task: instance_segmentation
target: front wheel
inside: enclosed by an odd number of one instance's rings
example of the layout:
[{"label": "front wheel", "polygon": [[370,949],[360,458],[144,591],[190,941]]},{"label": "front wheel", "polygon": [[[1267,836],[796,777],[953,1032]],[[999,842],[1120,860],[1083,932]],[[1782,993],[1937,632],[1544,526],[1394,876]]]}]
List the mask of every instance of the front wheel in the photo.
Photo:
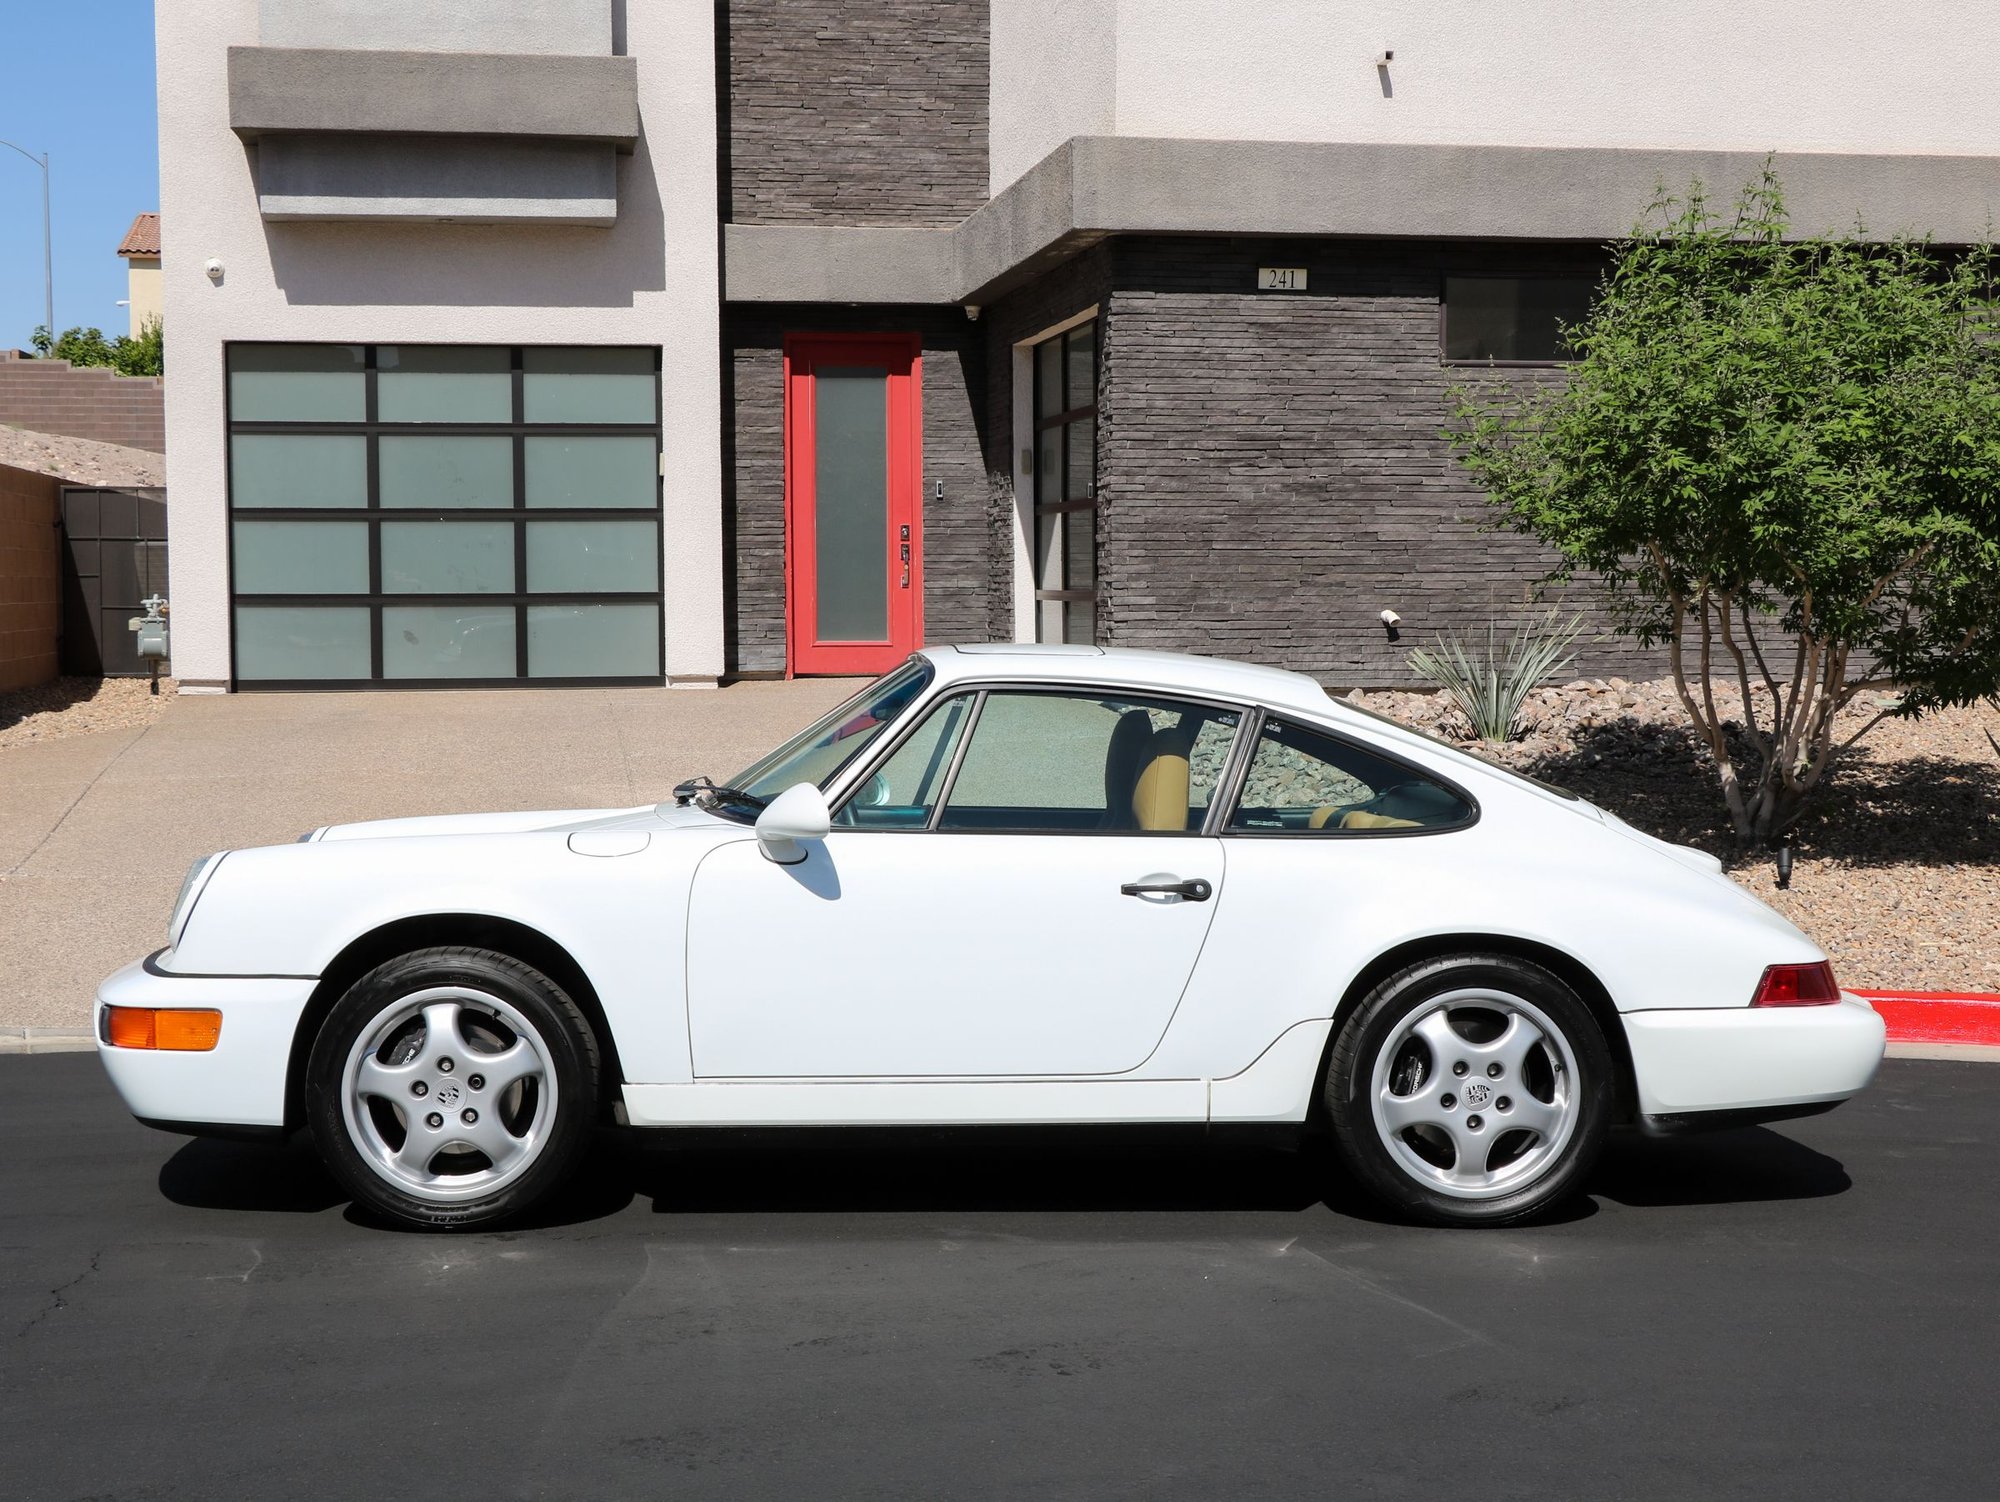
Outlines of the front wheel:
[{"label": "front wheel", "polygon": [[598,1088],[598,1049],[588,1024],[567,995],[544,976],[510,957],[473,948],[418,951],[385,963],[362,978],[334,1005],[315,1041],[307,1066],[307,1115],[320,1155],[358,1203],[397,1223],[429,1229],[478,1229],[520,1214],[562,1182],[586,1144]]},{"label": "front wheel", "polygon": [[1610,1050],[1589,1008],[1550,971],[1511,956],[1474,954],[1425,961],[1389,976],[1349,1015],[1335,1042],[1326,1077],[1326,1102],[1342,1157],[1358,1179],[1380,1199],[1418,1219],[1444,1225],[1495,1225],[1527,1220],[1577,1190],[1600,1150],[1613,1112],[1614,1078]]}]

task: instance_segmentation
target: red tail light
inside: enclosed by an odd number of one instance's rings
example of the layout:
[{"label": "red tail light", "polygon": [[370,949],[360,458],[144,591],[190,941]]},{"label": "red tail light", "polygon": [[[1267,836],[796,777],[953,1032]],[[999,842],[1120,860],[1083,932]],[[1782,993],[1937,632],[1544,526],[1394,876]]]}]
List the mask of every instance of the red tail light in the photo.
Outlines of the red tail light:
[{"label": "red tail light", "polygon": [[1830,962],[1823,961],[1812,965],[1771,965],[1764,973],[1750,1004],[1756,1007],[1806,1006],[1837,1003],[1841,996]]}]

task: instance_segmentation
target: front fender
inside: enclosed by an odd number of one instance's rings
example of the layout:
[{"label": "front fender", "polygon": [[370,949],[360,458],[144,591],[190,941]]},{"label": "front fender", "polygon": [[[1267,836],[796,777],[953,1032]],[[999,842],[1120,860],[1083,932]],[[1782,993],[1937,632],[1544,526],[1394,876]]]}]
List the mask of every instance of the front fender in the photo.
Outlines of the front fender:
[{"label": "front fender", "polygon": [[176,947],[157,959],[158,968],[176,974],[318,977],[352,944],[387,925],[439,914],[464,914],[503,919],[536,931],[568,953],[589,980],[610,1025],[627,1078],[661,1082],[691,1079],[685,1018],[684,969],[686,886],[694,861],[706,843],[694,830],[655,833],[642,851],[612,858],[576,854],[564,832],[373,839],[256,848],[229,853],[210,880]]}]

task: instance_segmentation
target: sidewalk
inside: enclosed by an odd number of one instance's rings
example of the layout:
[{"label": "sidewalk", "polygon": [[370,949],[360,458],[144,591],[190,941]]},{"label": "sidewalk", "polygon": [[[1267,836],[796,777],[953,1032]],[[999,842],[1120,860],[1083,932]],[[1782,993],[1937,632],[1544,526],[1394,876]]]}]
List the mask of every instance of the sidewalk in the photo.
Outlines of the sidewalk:
[{"label": "sidewalk", "polygon": [[113,970],[162,946],[170,907],[190,861],[216,849],[285,842],[320,824],[408,815],[509,809],[630,806],[665,798],[676,781],[699,772],[725,777],[853,691],[852,680],[801,680],[789,683],[747,683],[711,692],[638,689],[251,695],[179,698],[147,729],[104,732],[0,751],[0,1031],[34,1050],[34,1029],[87,1029],[96,983]]}]

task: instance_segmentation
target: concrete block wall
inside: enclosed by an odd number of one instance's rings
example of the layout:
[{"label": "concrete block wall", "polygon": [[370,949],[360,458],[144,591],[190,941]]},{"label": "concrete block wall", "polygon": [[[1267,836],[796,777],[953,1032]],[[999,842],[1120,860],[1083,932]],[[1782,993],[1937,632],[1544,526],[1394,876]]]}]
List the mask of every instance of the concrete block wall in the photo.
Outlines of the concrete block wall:
[{"label": "concrete block wall", "polygon": [[59,484],[54,477],[0,465],[0,692],[36,685],[57,677],[61,605],[61,535],[59,529]]},{"label": "concrete block wall", "polygon": [[[1410,685],[1406,654],[1444,628],[1468,635],[1542,611],[1535,589],[1554,561],[1534,540],[1486,529],[1493,515],[1442,437],[1455,386],[1527,387],[1561,378],[1556,368],[1472,369],[1441,364],[1438,320],[1446,271],[1591,270],[1590,251],[1380,242],[1301,242],[1165,237],[1115,241],[1102,331],[1099,446],[1101,640],[1107,644],[1242,656],[1304,671],[1335,687]],[[1653,674],[1665,670],[1662,659],[1610,634],[1608,619],[1590,609],[1591,628],[1604,638],[1584,651],[1575,672]],[[1258,265],[1306,266],[1310,289],[1301,295],[1254,291]],[[1402,641],[1390,642],[1378,616],[1386,608],[1402,616]]]},{"label": "concrete block wall", "polygon": [[985,364],[981,332],[958,308],[894,307],[859,309],[746,304],[728,310],[724,330],[726,379],[723,484],[725,654],[729,674],[780,675],[786,667],[783,337],[788,332],[917,332],[921,340],[922,495],[924,578],[924,637],[930,644],[989,640],[989,592],[993,565],[985,456]]},{"label": "concrete block wall", "polygon": [[970,0],[729,0],[718,8],[720,63],[729,91],[721,109],[723,200],[728,217],[739,223],[952,224],[987,201],[989,5]]},{"label": "concrete block wall", "polygon": [[160,378],[121,376],[103,367],[72,367],[67,361],[28,359],[0,354],[0,424],[160,452],[165,452],[164,389]]}]

